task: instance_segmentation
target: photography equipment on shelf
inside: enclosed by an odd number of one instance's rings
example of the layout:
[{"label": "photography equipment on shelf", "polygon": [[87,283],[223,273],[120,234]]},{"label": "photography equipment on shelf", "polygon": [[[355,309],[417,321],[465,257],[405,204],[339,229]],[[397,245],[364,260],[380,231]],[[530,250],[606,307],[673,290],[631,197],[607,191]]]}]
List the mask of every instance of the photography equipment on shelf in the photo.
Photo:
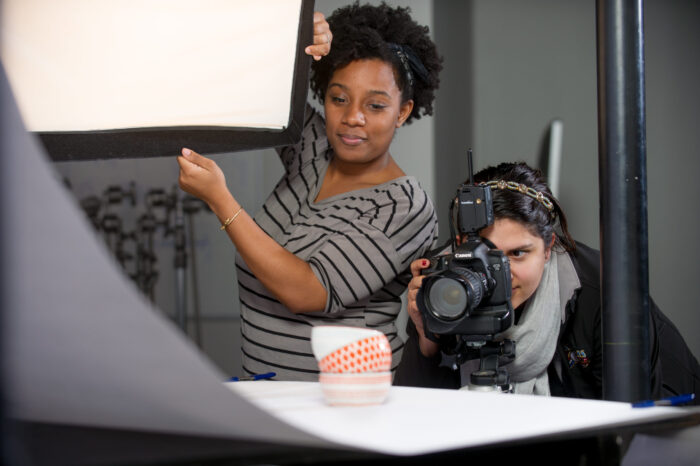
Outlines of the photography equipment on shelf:
[{"label": "photography equipment on shelf", "polygon": [[[136,204],[135,183],[131,182],[128,190],[116,185],[110,185],[103,192],[102,199],[98,205],[104,207],[98,230],[102,231],[106,241],[119,263],[125,270],[128,269],[127,264],[134,259],[134,254],[129,253],[129,242],[135,242],[135,238],[133,232],[125,232],[122,218],[112,212],[108,212],[110,207],[122,204],[125,200],[133,208]],[[84,206],[90,207],[90,202],[86,200]],[[95,208],[95,204],[93,199],[91,208]]]},{"label": "photography equipment on shelf", "polygon": [[[424,279],[417,295],[417,304],[422,316],[426,336],[439,344],[442,351],[452,363],[454,370],[466,361],[479,358],[480,368],[470,374],[469,389],[484,390],[511,391],[507,370],[499,365],[512,361],[515,356],[515,343],[510,340],[498,340],[496,336],[513,325],[514,317],[511,301],[511,278],[508,258],[489,241],[479,236],[479,231],[495,222],[490,187],[473,183],[472,154],[470,149],[468,156],[469,182],[460,186],[449,210],[452,253],[432,257],[428,268],[423,270]],[[455,237],[455,223],[459,229]]]},{"label": "photography equipment on shelf", "polygon": [[[170,192],[160,188],[149,189],[144,196],[145,212],[139,213],[137,209],[137,196],[135,184],[132,180],[127,190],[117,185],[110,185],[103,192],[101,196],[91,195],[81,200],[80,204],[96,231],[102,235],[107,245],[125,272],[151,301],[155,303],[155,287],[160,274],[156,266],[158,262],[154,243],[157,232],[162,230],[162,238],[173,236],[175,282],[174,286],[175,300],[174,321],[186,333],[188,318],[186,292],[188,288],[187,279],[187,267],[191,267],[192,290],[194,302],[194,327],[196,344],[202,345],[198,288],[194,257],[195,253],[194,228],[193,216],[202,210],[209,211],[208,207],[200,200],[182,193],[175,184]],[[126,209],[115,209],[126,201]]]},{"label": "photography equipment on shelf", "polygon": [[132,277],[136,282],[139,288],[147,295],[152,302],[155,300],[154,293],[154,289],[158,276],[158,271],[154,268],[157,258],[154,252],[154,248],[153,237],[158,225],[155,217],[149,210],[141,215],[137,221],[137,227],[135,234],[137,243],[136,256],[136,272]]},{"label": "photography equipment on shelf", "polygon": [[100,225],[99,214],[101,207],[102,203],[99,197],[93,195],[83,199],[80,203],[81,207],[87,215],[93,226],[96,230],[100,231]]}]

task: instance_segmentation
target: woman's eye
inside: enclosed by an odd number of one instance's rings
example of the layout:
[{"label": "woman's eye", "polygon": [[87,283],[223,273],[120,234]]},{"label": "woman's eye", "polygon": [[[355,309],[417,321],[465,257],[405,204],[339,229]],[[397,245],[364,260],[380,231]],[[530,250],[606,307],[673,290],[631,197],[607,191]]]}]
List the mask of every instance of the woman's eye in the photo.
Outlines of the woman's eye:
[{"label": "woman's eye", "polygon": [[342,97],[338,96],[331,96],[331,101],[335,103],[344,103],[345,101],[346,100]]},{"label": "woman's eye", "polygon": [[387,107],[385,106],[387,105],[381,104],[373,103],[368,106],[373,110],[382,110]]},{"label": "woman's eye", "polygon": [[511,252],[511,256],[518,258],[523,257],[526,253],[525,251],[521,250],[515,250]]}]

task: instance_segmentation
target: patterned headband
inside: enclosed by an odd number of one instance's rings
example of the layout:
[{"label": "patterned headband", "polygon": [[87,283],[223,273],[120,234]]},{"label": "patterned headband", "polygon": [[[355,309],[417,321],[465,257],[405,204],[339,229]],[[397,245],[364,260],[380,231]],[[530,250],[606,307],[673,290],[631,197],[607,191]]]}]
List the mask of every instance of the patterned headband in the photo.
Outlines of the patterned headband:
[{"label": "patterned headband", "polygon": [[543,193],[521,183],[517,183],[512,181],[498,180],[484,182],[479,184],[488,186],[493,189],[495,188],[503,190],[509,190],[521,193],[536,200],[541,204],[549,211],[551,216],[554,217],[555,215],[553,202]]}]

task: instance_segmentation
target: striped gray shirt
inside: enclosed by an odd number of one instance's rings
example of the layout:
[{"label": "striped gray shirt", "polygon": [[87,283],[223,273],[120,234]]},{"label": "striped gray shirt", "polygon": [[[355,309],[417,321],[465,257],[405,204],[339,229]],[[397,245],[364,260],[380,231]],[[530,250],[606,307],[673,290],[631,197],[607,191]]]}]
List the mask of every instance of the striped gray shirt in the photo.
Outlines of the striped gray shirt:
[{"label": "striped gray shirt", "polygon": [[307,116],[301,141],[279,151],[286,172],[255,217],[256,223],[269,235],[289,251],[307,262],[327,291],[327,304],[322,312],[294,314],[278,301],[255,277],[237,253],[236,262],[241,308],[242,358],[244,371],[251,374],[275,371],[279,380],[318,380],[318,367],[310,347],[310,332],[313,325],[344,325],[375,328],[386,334],[392,346],[394,370],[400,359],[403,343],[397,333],[395,321],[401,309],[401,297],[410,279],[409,264],[429,250],[437,236],[437,221],[431,200],[413,177],[404,176],[376,186],[344,193],[314,203],[333,153],[327,142],[324,119],[308,105]]}]

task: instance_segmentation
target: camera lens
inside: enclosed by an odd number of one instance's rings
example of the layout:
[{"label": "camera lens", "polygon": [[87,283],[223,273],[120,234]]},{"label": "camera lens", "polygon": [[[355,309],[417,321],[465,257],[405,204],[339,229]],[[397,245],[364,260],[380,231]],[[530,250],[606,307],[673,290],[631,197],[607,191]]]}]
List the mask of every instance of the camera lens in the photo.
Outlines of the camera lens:
[{"label": "camera lens", "polygon": [[463,284],[460,282],[451,278],[439,278],[431,285],[428,297],[434,312],[437,316],[443,319],[450,320],[456,319],[462,315],[466,309],[468,302],[468,296]]},{"label": "camera lens", "polygon": [[428,306],[432,313],[440,319],[449,321],[458,319],[479,306],[486,291],[487,284],[481,279],[486,277],[481,274],[465,268],[457,268],[451,271],[446,271],[440,276],[427,278],[426,290]]}]

